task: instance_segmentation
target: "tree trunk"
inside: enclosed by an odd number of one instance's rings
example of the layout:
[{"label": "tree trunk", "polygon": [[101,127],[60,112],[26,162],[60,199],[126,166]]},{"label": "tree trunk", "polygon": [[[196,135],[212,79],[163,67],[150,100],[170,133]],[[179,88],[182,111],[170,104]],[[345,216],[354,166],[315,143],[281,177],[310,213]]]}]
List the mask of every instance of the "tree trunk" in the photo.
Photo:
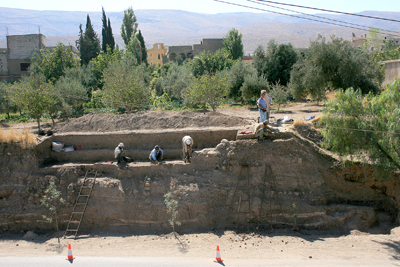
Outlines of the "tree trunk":
[{"label": "tree trunk", "polygon": [[38,132],[39,132],[41,128],[40,125],[40,118],[37,119],[38,127]]},{"label": "tree trunk", "polygon": [[55,211],[55,215],[56,229],[57,233],[59,231],[58,226],[58,220],[57,211]]}]

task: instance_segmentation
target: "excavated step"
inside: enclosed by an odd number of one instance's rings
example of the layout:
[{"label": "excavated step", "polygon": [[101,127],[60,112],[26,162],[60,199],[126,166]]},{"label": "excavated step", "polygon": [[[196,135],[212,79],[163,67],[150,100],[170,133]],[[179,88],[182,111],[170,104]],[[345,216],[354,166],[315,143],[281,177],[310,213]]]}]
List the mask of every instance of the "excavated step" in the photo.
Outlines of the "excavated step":
[{"label": "excavated step", "polygon": [[160,172],[164,172],[166,173],[170,172],[173,168],[175,172],[177,169],[181,171],[192,171],[195,166],[194,164],[186,163],[181,160],[168,160],[163,162],[160,164],[156,164],[148,162],[138,161],[129,163],[125,165],[118,164],[114,161],[107,161],[92,163],[80,162],[64,163],[44,166],[37,171],[45,175],[54,175],[59,169],[66,168],[75,168],[80,169],[86,171],[95,171],[116,177],[116,178],[130,176],[138,176],[155,175]]},{"label": "excavated step", "polygon": [[[114,153],[114,149],[90,149],[86,150],[76,150],[68,152],[53,152],[55,151],[50,152],[50,157],[56,162],[92,162],[107,161],[111,161],[115,160]],[[138,149],[127,149],[124,153],[125,156],[131,158],[132,160],[145,161],[149,159],[149,155],[152,150]],[[176,160],[182,158],[182,148],[178,149],[164,149],[164,159],[169,160]]]}]

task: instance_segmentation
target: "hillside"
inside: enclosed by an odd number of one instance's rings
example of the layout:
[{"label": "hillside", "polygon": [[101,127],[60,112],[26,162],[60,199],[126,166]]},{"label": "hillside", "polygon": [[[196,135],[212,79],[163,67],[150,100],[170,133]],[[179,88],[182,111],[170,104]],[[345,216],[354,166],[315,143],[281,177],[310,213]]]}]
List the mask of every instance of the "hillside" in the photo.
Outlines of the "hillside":
[{"label": "hillside", "polygon": [[[204,14],[175,10],[135,10],[139,25],[148,47],[155,43],[161,42],[167,45],[188,45],[200,42],[202,38],[211,37],[223,37],[230,28],[237,28],[243,35],[245,50],[251,52],[260,44],[265,46],[270,39],[274,39],[279,43],[291,43],[296,47],[301,48],[309,45],[309,41],[314,39],[320,34],[324,36],[336,35],[350,40],[352,32],[359,35],[365,32],[353,29],[320,24],[307,20],[268,13],[252,13],[248,12],[236,13]],[[5,8],[0,7],[0,47],[6,47],[6,35],[31,34],[40,32],[47,37],[47,45],[52,46],[61,41],[65,44],[74,44],[78,36],[80,24],[85,25],[87,13],[88,14],[97,33],[101,34],[101,12],[40,11],[19,9]],[[341,15],[323,15],[323,16],[362,25],[371,26],[389,30],[397,30],[395,23]],[[119,34],[123,16],[123,12],[105,12],[110,19],[114,35],[119,46],[123,48],[123,43]],[[399,18],[400,12],[385,12],[365,11],[360,14],[390,18]]]}]

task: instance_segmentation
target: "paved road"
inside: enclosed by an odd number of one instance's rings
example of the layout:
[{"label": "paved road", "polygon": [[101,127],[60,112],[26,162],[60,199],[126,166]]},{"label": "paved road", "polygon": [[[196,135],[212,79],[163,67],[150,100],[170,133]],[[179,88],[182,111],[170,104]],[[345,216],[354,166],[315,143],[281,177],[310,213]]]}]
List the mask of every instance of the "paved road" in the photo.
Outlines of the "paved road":
[{"label": "paved road", "polygon": [[220,266],[235,267],[252,266],[250,267],[273,266],[282,266],[311,267],[315,266],[322,267],[340,267],[344,266],[349,267],[369,267],[367,266],[375,267],[386,266],[384,267],[400,266],[400,262],[393,260],[367,259],[363,260],[347,259],[300,259],[296,260],[292,259],[254,260],[224,260],[223,264],[214,263],[212,259],[199,258],[155,257],[150,258],[148,257],[80,257],[74,260],[72,264],[63,257],[55,257],[0,257],[0,266],[9,267],[47,267],[51,266],[96,267],[126,267],[137,266],[156,267],[160,266],[177,267],[204,267],[211,266],[216,267]]}]

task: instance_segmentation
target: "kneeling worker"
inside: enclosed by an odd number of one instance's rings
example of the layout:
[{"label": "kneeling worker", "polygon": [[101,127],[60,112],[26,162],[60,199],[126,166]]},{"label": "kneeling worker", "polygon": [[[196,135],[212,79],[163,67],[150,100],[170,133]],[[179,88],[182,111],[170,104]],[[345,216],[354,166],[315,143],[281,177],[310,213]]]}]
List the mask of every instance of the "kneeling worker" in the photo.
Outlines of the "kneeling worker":
[{"label": "kneeling worker", "polygon": [[269,132],[273,132],[274,130],[268,126],[269,122],[267,121],[262,122],[264,123],[260,123],[256,124],[254,131],[255,133],[255,137],[258,137],[258,140],[263,140],[264,138],[264,136],[269,136]]},{"label": "kneeling worker", "polygon": [[152,163],[158,163],[162,161],[163,159],[163,151],[157,144],[151,152],[149,156],[149,158]]},{"label": "kneeling worker", "polygon": [[124,144],[122,143],[120,143],[115,149],[114,154],[115,152],[115,159],[116,159],[118,163],[127,163],[131,161],[130,158],[123,156],[124,152],[125,152],[124,148]]},{"label": "kneeling worker", "polygon": [[191,162],[192,151],[192,147],[194,143],[192,138],[189,136],[185,136],[182,138],[183,154],[183,158],[184,162]]}]

